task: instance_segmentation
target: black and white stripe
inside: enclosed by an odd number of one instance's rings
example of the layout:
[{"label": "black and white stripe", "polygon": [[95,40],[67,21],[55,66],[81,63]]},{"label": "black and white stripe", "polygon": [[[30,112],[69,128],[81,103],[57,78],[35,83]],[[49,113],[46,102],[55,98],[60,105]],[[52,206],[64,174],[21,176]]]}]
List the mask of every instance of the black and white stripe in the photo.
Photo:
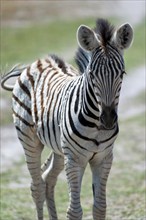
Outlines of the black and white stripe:
[{"label": "black and white stripe", "polygon": [[[65,164],[65,168],[68,182],[70,198],[70,202],[67,214],[67,219],[71,220],[82,219],[82,210],[80,202],[80,194],[82,177],[88,161],[90,164],[93,176],[93,194],[94,198],[93,213],[94,220],[104,220],[106,209],[106,195],[105,191],[107,178],[112,164],[112,154],[113,144],[117,136],[118,132],[117,112],[122,80],[124,72],[124,61],[119,47],[113,37],[115,32],[113,26],[103,19],[98,19],[97,26],[94,31],[85,26],[81,26],[78,31],[78,40],[81,47],[76,54],[76,60],[80,73],[71,66],[58,57],[54,55],[49,56],[45,59],[40,59],[24,69],[15,68],[7,75],[3,78],[2,87],[12,89],[8,86],[4,85],[5,81],[10,77],[17,74],[18,78],[13,90],[12,100],[14,121],[19,138],[23,146],[25,152],[27,165],[32,178],[32,186],[31,184],[32,196],[36,204],[38,220],[43,220],[43,204],[46,199],[50,218],[54,220],[58,219],[54,199],[54,189],[58,176]],[[48,146],[53,150],[41,169],[41,155],[44,145]]]}]

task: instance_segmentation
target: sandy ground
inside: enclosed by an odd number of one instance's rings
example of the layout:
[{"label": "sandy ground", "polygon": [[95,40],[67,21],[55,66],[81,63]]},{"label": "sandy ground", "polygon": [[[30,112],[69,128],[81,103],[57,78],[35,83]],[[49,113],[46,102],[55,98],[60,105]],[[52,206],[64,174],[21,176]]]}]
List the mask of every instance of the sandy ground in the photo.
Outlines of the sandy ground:
[{"label": "sandy ground", "polygon": [[145,85],[146,79],[146,70],[145,66],[140,66],[142,67],[139,67],[134,70],[133,70],[126,75],[124,77],[121,93],[119,107],[119,117],[122,119],[128,118],[140,113],[145,110],[145,106],[143,102],[143,106],[136,105],[134,106],[130,104],[129,104],[132,99],[134,100],[135,97],[139,95],[142,91],[145,91],[146,83]]},{"label": "sandy ground", "polygon": [[1,172],[6,170],[12,166],[14,162],[18,162],[21,158],[21,155],[23,155],[23,149],[17,137],[16,131],[14,125],[12,124],[8,126],[6,126],[1,128]]}]

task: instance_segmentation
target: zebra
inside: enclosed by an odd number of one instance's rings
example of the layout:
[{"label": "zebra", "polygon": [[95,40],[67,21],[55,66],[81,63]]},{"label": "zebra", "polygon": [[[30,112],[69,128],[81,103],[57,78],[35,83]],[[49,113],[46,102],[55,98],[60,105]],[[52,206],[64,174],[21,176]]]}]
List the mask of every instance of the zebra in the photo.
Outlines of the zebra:
[{"label": "zebra", "polygon": [[[83,215],[80,199],[80,195],[82,179],[87,164],[89,164],[91,169],[92,175],[93,203],[92,214],[94,220],[105,220],[106,216],[106,185],[113,159],[113,146],[119,132],[118,119],[118,107],[119,99],[123,77],[125,73],[125,67],[123,55],[125,49],[131,46],[133,39],[133,30],[130,24],[126,23],[117,28],[110,24],[108,20],[99,18],[96,22],[96,27],[93,29],[85,25],[78,26],[77,35],[78,48],[75,58],[78,68],[78,70],[56,55],[48,55],[45,59],[40,59],[27,66],[16,66],[2,78],[1,82],[2,88],[12,91],[12,105],[14,122],[19,139],[24,149],[27,166],[32,179],[31,188],[32,197],[36,206],[38,220],[43,220],[43,207],[45,200],[47,205],[50,220],[57,220],[58,218],[54,197],[54,191],[58,176],[65,167],[69,193],[69,204],[66,215],[67,220],[81,220]],[[44,164],[41,167],[41,154],[44,146],[50,146],[51,152]],[[6,85],[6,81],[14,76],[18,77],[17,78],[14,86]]]}]

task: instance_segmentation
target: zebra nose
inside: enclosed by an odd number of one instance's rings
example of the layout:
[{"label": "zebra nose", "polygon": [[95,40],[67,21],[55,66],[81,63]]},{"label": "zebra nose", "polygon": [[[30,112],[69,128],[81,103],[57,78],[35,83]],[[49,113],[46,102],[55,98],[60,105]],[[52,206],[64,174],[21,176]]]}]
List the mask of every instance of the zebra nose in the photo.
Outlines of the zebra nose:
[{"label": "zebra nose", "polygon": [[112,110],[109,108],[110,109],[102,110],[102,113],[100,117],[101,124],[107,129],[112,129],[117,121],[117,119],[118,117],[116,112],[113,108]]}]

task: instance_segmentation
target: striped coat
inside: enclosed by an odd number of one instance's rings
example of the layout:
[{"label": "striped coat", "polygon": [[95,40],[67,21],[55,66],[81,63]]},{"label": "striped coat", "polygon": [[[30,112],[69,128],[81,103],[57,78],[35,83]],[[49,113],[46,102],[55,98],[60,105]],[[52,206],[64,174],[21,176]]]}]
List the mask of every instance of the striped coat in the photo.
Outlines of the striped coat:
[{"label": "striped coat", "polygon": [[[70,201],[67,213],[67,219],[71,220],[82,219],[82,208],[80,202],[80,194],[82,178],[86,167],[89,162],[93,178],[92,182],[94,199],[93,210],[93,220],[104,220],[106,213],[106,183],[111,166],[113,157],[112,151],[114,142],[118,133],[118,121],[117,112],[122,80],[124,72],[123,50],[129,47],[131,43],[133,34],[131,26],[127,24],[122,25],[119,29],[115,30],[106,20],[99,19],[94,30],[82,25],[78,28],[77,36],[78,42],[80,47],[76,55],[76,59],[79,70],[78,71],[58,57],[53,54],[45,59],[40,59],[23,69],[15,68],[2,79],[2,86],[7,89],[12,89],[5,85],[5,81],[9,78],[17,74],[18,78],[13,89],[12,101],[14,122],[17,130],[18,136],[23,146],[25,153],[27,165],[32,179],[31,189],[33,198],[36,205],[38,220],[43,220],[43,204],[46,199],[50,219],[54,220],[58,219],[54,198],[54,188],[59,174],[64,167],[66,172],[68,182]],[[53,150],[41,168],[41,153],[44,146],[48,146]]]}]

